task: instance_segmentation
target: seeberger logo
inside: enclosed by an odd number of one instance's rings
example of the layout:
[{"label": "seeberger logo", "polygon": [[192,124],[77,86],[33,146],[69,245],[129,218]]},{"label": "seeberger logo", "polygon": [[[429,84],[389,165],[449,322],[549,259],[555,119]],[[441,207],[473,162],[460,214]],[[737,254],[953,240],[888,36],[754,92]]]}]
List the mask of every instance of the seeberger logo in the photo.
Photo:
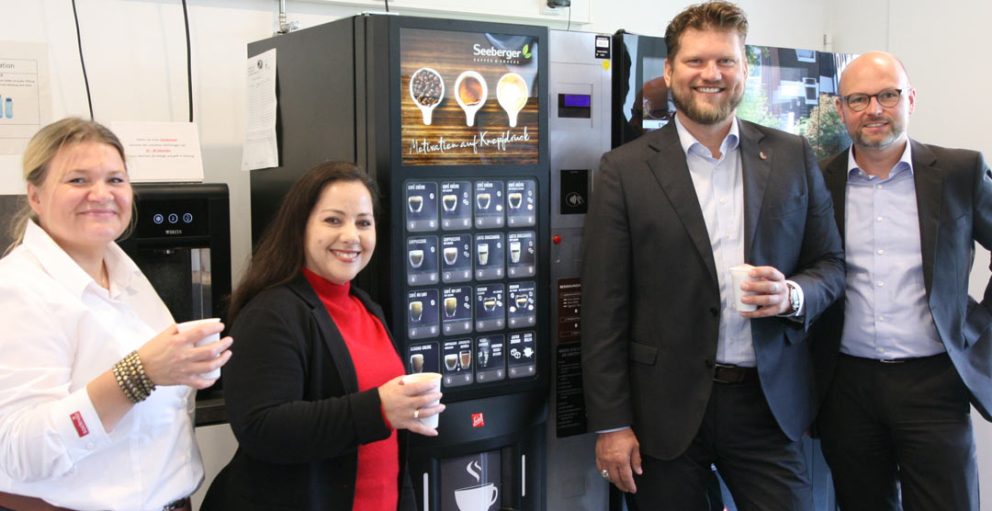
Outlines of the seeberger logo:
[{"label": "seeberger logo", "polygon": [[530,44],[525,44],[521,49],[517,50],[498,48],[492,46],[486,47],[477,43],[473,45],[473,51],[474,61],[478,62],[519,65],[528,61],[532,58]]}]

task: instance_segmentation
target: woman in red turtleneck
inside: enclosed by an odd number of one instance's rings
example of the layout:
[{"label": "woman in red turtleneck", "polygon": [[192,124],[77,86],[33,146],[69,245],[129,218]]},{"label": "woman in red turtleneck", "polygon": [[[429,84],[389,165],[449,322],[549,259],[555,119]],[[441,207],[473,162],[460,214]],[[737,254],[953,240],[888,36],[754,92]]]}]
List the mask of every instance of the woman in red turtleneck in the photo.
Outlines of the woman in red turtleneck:
[{"label": "woman in red turtleneck", "polygon": [[238,340],[224,374],[225,399],[231,425],[240,445],[237,453],[212,483],[201,509],[206,510],[276,510],[280,509],[380,511],[415,508],[400,455],[401,429],[432,436],[438,433],[416,419],[441,413],[443,405],[432,406],[441,396],[430,383],[403,383],[404,369],[379,307],[350,283],[369,262],[376,243],[374,212],[376,186],[361,170],[349,163],[324,163],[307,172],[289,191],[279,212],[261,240],[242,283],[232,296],[229,320],[233,321],[232,333]]}]

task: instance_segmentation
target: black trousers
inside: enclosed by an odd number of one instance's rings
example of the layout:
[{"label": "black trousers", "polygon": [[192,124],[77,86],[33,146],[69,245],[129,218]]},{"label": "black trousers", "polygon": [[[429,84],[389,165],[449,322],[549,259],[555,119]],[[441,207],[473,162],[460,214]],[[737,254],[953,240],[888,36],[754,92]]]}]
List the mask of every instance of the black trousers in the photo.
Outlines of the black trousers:
[{"label": "black trousers", "polygon": [[700,430],[687,451],[676,459],[668,461],[642,456],[643,476],[634,475],[638,491],[633,496],[639,510],[706,511],[711,509],[706,487],[712,480],[711,465],[715,464],[740,511],[806,511],[812,509],[812,492],[801,442],[789,440],[780,429],[769,408],[759,383],[755,382],[729,384],[715,383]]},{"label": "black trousers", "polygon": [[947,355],[941,355],[891,363],[841,355],[834,378],[818,419],[824,455],[831,469],[839,505],[843,511],[934,511],[938,510],[957,511],[979,511],[979,490],[976,452],[970,416],[969,394]]}]

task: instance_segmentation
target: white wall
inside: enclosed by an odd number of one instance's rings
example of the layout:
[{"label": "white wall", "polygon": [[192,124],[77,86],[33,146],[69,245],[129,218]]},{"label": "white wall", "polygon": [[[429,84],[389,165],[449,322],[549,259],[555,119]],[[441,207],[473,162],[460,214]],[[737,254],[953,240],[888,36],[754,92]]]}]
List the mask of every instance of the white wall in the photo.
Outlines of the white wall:
[{"label": "white wall", "polygon": [[[987,47],[985,20],[992,18],[992,5],[985,0],[928,1],[802,0],[741,0],[751,22],[751,44],[820,49],[823,33],[831,34],[834,51],[859,52],[887,48],[902,57],[919,92],[919,104],[910,130],[915,137],[934,143],[974,148],[992,155],[992,142],[982,121],[992,118],[992,102],[984,101],[981,93],[992,78],[992,68],[977,63],[974,55]],[[177,0],[84,0],[77,2],[96,120],[107,123],[119,120],[184,121],[187,117],[185,58],[181,8]],[[248,42],[269,37],[277,26],[277,0],[189,0],[193,52],[194,107],[204,155],[206,181],[227,183],[231,189],[232,233],[235,279],[240,274],[250,250],[249,180],[239,169],[243,128],[244,80],[243,64]],[[56,118],[68,115],[88,115],[77,50],[70,3],[65,0],[0,0],[4,29],[0,39],[15,41],[40,41],[48,43],[52,70],[53,112]],[[620,28],[645,35],[661,35],[669,19],[690,1],[662,2],[655,0],[588,0],[591,23],[573,29],[611,33]],[[289,2],[289,14],[304,28],[356,13],[364,9],[317,2]],[[198,434],[211,476],[229,459],[235,444],[226,426],[199,430]],[[984,481],[992,477],[992,426],[976,419]],[[972,292],[980,295],[988,278],[988,252],[979,252]],[[20,173],[18,157],[0,157],[0,173]],[[984,502],[992,502],[992,484],[982,484]],[[403,13],[402,1],[393,1],[390,7]],[[549,22],[562,29],[565,22]]]}]

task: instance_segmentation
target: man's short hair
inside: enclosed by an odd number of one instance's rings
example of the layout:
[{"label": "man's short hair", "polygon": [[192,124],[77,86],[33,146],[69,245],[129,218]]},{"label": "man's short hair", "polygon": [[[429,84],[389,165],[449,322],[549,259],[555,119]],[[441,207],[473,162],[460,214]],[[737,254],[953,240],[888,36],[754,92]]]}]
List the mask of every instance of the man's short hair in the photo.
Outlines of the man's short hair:
[{"label": "man's short hair", "polygon": [[723,1],[710,1],[690,6],[677,15],[669,24],[666,30],[665,39],[669,59],[674,58],[679,49],[680,37],[688,29],[702,30],[737,31],[743,46],[746,40],[748,29],[748,22],[745,12],[734,3]]}]

